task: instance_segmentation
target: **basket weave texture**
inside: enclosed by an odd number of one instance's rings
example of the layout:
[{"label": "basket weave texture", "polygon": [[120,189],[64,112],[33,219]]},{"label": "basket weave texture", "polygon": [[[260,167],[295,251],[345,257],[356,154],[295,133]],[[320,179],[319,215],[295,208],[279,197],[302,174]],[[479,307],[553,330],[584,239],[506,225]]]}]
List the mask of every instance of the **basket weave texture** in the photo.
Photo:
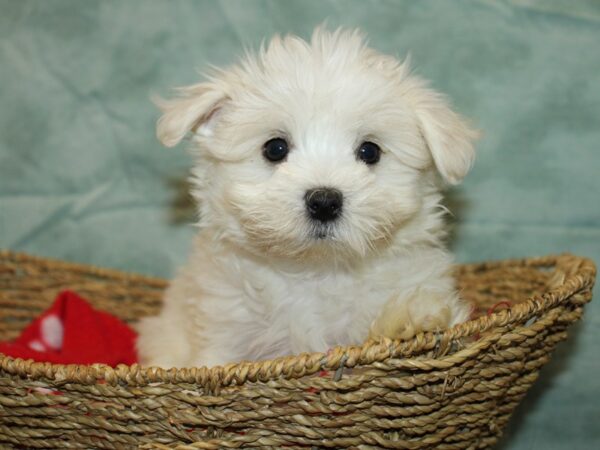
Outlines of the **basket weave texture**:
[{"label": "basket weave texture", "polygon": [[[225,367],[172,369],[146,368],[137,365],[112,368],[106,366],[54,365],[0,356],[0,448],[206,449],[229,448],[324,448],[465,449],[488,448],[496,442],[514,409],[538,375],[557,343],[565,339],[568,327],[582,316],[584,304],[590,300],[596,269],[589,259],[566,255],[458,266],[456,273],[461,294],[477,306],[479,317],[442,333],[423,333],[408,341],[378,340],[361,346],[336,348],[325,354],[305,354],[268,361],[235,363]],[[166,284],[163,280],[1,251],[0,256],[0,340],[13,339],[30,320],[49,306],[59,291],[68,287],[90,300],[93,305],[131,322],[142,316],[157,313]],[[485,314],[490,306],[507,301],[513,306]]]}]

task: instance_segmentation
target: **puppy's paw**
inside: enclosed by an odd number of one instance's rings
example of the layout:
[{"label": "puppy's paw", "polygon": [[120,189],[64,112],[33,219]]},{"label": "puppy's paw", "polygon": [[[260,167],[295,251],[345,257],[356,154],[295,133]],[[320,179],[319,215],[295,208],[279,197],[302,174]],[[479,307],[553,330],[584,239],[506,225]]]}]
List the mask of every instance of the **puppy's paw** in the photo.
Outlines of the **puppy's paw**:
[{"label": "puppy's paw", "polygon": [[416,334],[415,326],[412,322],[408,308],[405,303],[393,301],[395,299],[390,299],[384,306],[378,317],[372,322],[369,333],[369,338],[374,339],[381,337],[386,337],[394,339],[408,339]]},{"label": "puppy's paw", "polygon": [[155,366],[164,368],[179,367],[185,366],[189,358],[190,349],[189,340],[184,333],[184,327],[178,327],[173,325],[176,321],[172,322],[162,316],[144,317],[134,326],[139,335],[136,342],[136,347],[138,354],[140,364],[144,366]]},{"label": "puppy's paw", "polygon": [[387,301],[379,315],[373,322],[370,329],[369,338],[386,337],[394,339],[409,339],[421,332],[428,331],[440,331],[450,327],[453,323],[453,314],[448,299],[452,294],[444,295],[437,292],[422,290],[417,290],[412,295],[405,297],[399,295],[391,298]]}]

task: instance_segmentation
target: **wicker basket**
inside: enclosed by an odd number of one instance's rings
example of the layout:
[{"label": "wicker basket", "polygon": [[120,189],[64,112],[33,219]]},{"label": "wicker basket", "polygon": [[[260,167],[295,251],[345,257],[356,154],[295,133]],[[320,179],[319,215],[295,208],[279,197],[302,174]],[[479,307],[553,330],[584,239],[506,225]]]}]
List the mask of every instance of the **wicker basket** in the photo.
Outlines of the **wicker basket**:
[{"label": "wicker basket", "polygon": [[[557,343],[565,339],[567,327],[581,317],[584,304],[590,300],[596,269],[590,260],[569,255],[459,266],[457,274],[463,296],[479,305],[480,317],[443,333],[426,333],[404,342],[384,340],[357,347],[335,348],[327,354],[308,354],[262,362],[245,362],[224,367],[163,370],[159,368],[56,365],[14,359],[0,355],[0,448],[141,448],[172,449],[263,448],[331,448],[460,449],[487,448],[496,442],[512,411],[537,377]],[[161,280],[0,251],[0,340],[13,338],[36,315],[49,306],[59,290],[69,287],[96,304],[128,321],[157,312],[165,282]],[[489,306],[507,300],[513,306],[486,315]]]}]

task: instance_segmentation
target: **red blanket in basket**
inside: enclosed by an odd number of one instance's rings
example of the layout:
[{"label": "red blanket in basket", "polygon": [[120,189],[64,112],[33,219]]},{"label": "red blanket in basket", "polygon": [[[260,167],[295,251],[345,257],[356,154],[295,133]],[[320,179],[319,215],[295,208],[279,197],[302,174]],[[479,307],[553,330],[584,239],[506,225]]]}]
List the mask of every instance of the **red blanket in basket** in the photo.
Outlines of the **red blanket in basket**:
[{"label": "red blanket in basket", "polygon": [[11,342],[0,342],[0,352],[9,356],[38,361],[65,364],[85,364],[102,363],[114,366],[121,363],[132,364],[137,361],[135,346],[136,334],[131,328],[117,318],[105,312],[96,310],[74,292],[64,291],[58,295],[52,306],[28,326],[17,339]]}]

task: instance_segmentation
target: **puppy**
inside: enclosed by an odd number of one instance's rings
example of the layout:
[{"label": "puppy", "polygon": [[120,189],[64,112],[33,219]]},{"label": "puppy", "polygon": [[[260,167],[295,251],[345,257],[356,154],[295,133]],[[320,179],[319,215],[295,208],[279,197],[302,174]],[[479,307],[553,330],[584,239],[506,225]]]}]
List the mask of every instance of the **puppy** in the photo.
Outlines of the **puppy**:
[{"label": "puppy", "polygon": [[138,346],[142,364],[162,366],[211,366],[242,360],[258,360],[309,351],[324,351],[335,345],[359,344],[369,337],[409,338],[419,331],[443,329],[468,319],[470,308],[456,293],[451,273],[452,258],[443,246],[444,228],[440,190],[463,179],[473,162],[475,133],[448,105],[446,100],[409,71],[408,65],[367,47],[359,31],[316,29],[309,43],[295,36],[278,37],[233,68],[216,71],[207,81],[180,89],[177,97],[160,105],[164,113],[157,125],[157,137],[168,147],[176,145],[189,133],[194,146],[193,194],[199,205],[200,224],[191,255],[167,291],[160,315],[140,321]]}]

